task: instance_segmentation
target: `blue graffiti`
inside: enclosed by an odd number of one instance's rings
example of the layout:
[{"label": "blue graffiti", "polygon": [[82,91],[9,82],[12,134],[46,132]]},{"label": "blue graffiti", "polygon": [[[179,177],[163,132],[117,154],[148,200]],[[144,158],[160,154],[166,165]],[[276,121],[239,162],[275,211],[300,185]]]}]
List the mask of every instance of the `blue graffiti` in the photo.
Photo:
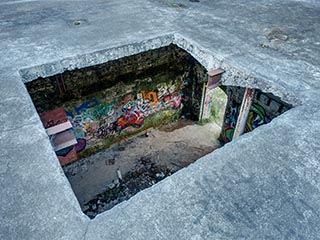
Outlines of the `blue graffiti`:
[{"label": "blue graffiti", "polygon": [[77,114],[81,114],[81,112],[89,108],[95,107],[95,106],[99,104],[99,102],[95,99],[90,99],[90,100],[84,103],[78,107],[75,106],[74,109]]}]

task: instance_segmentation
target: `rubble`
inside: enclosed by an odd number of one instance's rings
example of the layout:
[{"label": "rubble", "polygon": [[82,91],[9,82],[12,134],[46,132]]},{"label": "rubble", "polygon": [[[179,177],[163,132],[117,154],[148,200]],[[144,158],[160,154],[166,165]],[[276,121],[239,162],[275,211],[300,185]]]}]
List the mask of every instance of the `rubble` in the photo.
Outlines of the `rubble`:
[{"label": "rubble", "polygon": [[85,204],[82,207],[83,212],[91,218],[93,218],[100,213],[110,209],[119,203],[127,200],[140,191],[153,185],[162,180],[166,177],[171,175],[174,172],[165,166],[157,165],[147,156],[139,158],[134,170],[129,172],[123,177],[122,181],[116,180],[112,183],[107,186],[105,191],[97,195],[96,197]]}]

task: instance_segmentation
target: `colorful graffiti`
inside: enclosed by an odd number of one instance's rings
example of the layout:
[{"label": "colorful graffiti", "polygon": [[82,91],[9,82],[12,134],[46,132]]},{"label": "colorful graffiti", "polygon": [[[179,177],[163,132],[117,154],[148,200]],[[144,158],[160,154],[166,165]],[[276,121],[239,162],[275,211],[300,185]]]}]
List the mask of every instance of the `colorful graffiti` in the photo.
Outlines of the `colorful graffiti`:
[{"label": "colorful graffiti", "polygon": [[[249,132],[262,125],[270,122],[272,118],[276,117],[278,113],[272,112],[271,107],[267,104],[272,101],[265,101],[266,97],[262,97],[258,99],[260,100],[255,99],[250,109],[246,125],[245,132]],[[241,105],[240,99],[236,99],[236,95],[240,93],[234,88],[233,90],[229,90],[228,94],[229,100],[226,110],[225,117],[222,129],[221,140],[224,142],[230,142],[232,139],[237,120]],[[280,105],[282,103],[277,103]]]},{"label": "colorful graffiti", "polygon": [[141,91],[142,96],[145,101],[149,101],[150,107],[151,107],[155,106],[158,102],[158,97],[156,92],[151,92]]},{"label": "colorful graffiti", "polygon": [[125,129],[126,127],[131,126],[138,128],[143,124],[144,118],[142,114],[138,109],[132,108],[132,110],[130,109],[125,112],[124,116],[119,117],[117,121],[117,123],[119,130]]},{"label": "colorful graffiti", "polygon": [[230,127],[226,128],[225,127],[223,134],[224,132],[223,138],[224,136],[224,142],[228,142],[232,140],[234,133],[234,128]]},{"label": "colorful graffiti", "polygon": [[231,99],[228,104],[226,111],[223,129],[222,140],[224,142],[230,142],[232,139],[235,127],[237,122],[237,118],[240,110],[241,104],[234,99]]},{"label": "colorful graffiti", "polygon": [[77,114],[79,114],[83,111],[85,111],[90,108],[95,107],[97,104],[98,106],[98,101],[95,99],[90,99],[90,100],[82,104],[78,107],[76,107],[75,105],[74,110]]},{"label": "colorful graffiti", "polygon": [[73,126],[73,130],[78,142],[75,148],[77,153],[88,147],[93,146],[107,138],[112,137],[128,128],[139,128],[144,124],[144,120],[149,116],[157,112],[167,109],[180,109],[184,99],[181,92],[177,91],[174,84],[162,84],[164,83],[158,85],[156,90],[150,92],[142,90],[136,94],[130,93],[123,96],[110,102],[104,102],[103,99],[90,99],[87,101],[72,108],[66,108],[67,115]]},{"label": "colorful graffiti", "polygon": [[[231,100],[229,106],[229,107],[226,111],[225,120],[223,128],[222,140],[225,142],[230,142],[232,139],[235,127],[237,122],[237,118],[240,110],[241,105],[242,104],[235,101],[236,100]],[[245,132],[249,132],[262,125],[271,121],[271,120],[267,115],[265,110],[261,105],[257,103],[253,103],[248,116],[248,120],[247,120]]]},{"label": "colorful graffiti", "polygon": [[256,103],[254,103],[251,108],[249,113],[248,118],[246,125],[246,132],[252,131],[253,130],[258,127],[271,121],[271,120],[266,114],[265,110],[260,104]]}]

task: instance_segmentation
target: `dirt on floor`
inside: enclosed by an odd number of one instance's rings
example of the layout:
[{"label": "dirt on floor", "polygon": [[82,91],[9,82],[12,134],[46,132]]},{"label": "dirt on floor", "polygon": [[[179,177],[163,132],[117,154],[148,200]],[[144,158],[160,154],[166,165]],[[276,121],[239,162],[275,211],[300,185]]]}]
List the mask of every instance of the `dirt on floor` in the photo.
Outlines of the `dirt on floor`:
[{"label": "dirt on floor", "polygon": [[208,123],[204,125],[199,125],[189,120],[181,119],[177,121],[158,128],[146,131],[137,136],[131,138],[114,145],[109,148],[87,158],[78,161],[64,168],[65,173],[68,178],[82,208],[87,215],[92,218],[98,214],[111,208],[118,203],[128,199],[139,191],[151,186],[159,181],[194,162],[194,161],[220,147],[220,143],[217,139],[221,129],[216,123]]}]

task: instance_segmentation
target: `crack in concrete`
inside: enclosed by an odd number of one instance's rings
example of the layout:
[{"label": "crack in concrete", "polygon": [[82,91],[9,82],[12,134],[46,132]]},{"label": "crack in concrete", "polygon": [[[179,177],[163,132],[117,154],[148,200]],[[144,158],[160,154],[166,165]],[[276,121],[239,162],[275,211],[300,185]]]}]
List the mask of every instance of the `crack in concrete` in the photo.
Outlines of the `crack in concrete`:
[{"label": "crack in concrete", "polygon": [[[29,123],[25,124],[24,124],[20,126],[14,128],[10,128],[2,130],[3,131],[2,134],[4,134],[8,132],[8,133],[22,129],[26,127],[30,127],[33,126],[39,122],[39,121],[36,120]],[[40,129],[40,126],[39,127]],[[44,131],[44,128],[43,129]]]},{"label": "crack in concrete", "polygon": [[89,226],[91,222],[91,221],[90,219],[86,226],[85,231],[83,235],[83,240],[86,240],[87,238],[87,234]]},{"label": "crack in concrete", "polygon": [[1,163],[2,168],[0,168],[0,175],[5,175],[10,169],[10,164],[9,157],[5,155],[4,156],[0,156],[2,157],[0,158],[5,157],[7,158],[3,161],[0,161]]}]

